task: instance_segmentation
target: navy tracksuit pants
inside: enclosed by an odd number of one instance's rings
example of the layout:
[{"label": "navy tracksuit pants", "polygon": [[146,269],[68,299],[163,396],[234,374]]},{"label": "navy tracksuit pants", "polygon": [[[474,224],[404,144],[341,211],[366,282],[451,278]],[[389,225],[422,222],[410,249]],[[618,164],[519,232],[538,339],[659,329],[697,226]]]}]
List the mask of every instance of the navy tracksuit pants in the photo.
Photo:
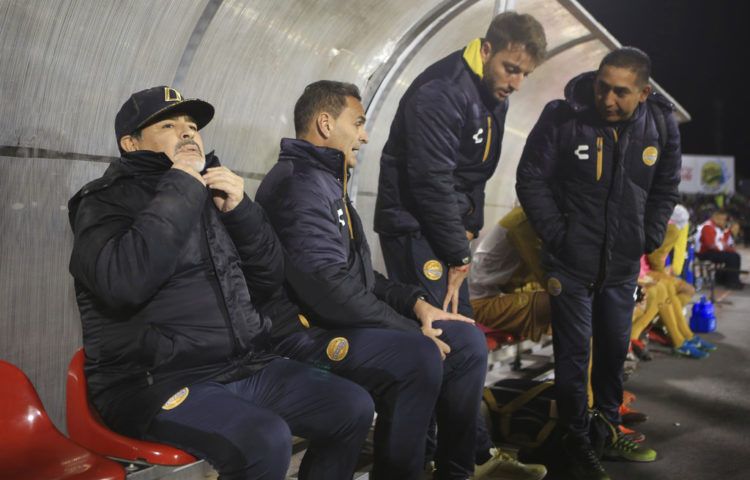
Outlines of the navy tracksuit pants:
[{"label": "navy tracksuit pants", "polygon": [[716,263],[724,263],[726,270],[721,269],[716,272],[716,283],[731,285],[740,283],[739,277],[741,266],[741,258],[739,254],[735,252],[719,251],[708,251],[697,255],[700,260],[707,260]]},{"label": "navy tracksuit pants", "polygon": [[352,478],[358,457],[373,418],[373,403],[368,393],[358,385],[325,371],[289,359],[278,359],[244,379],[224,384],[211,381],[190,385],[181,403],[160,411],[150,425],[146,439],[173,445],[208,461],[218,472],[221,480],[284,480],[289,465],[292,449],[292,434],[308,439],[310,443],[299,470],[299,479],[343,480]]},{"label": "navy tracksuit pants", "polygon": [[[427,300],[438,308],[442,308],[447,289],[448,267],[436,256],[425,237],[418,233],[412,235],[394,236],[380,235],[380,242],[389,278],[398,282],[420,286],[428,292]],[[458,312],[468,317],[473,317],[473,312],[470,302],[468,286],[468,282],[464,281],[459,291],[459,305]]]},{"label": "navy tracksuit pants", "polygon": [[[380,236],[380,242],[388,274],[390,279],[403,283],[421,286],[428,294],[427,301],[437,308],[442,308],[447,289],[447,273],[448,267],[438,259],[425,237],[418,233],[410,235],[396,236]],[[477,409],[476,462],[482,462],[486,461],[489,450],[494,446],[481,414]],[[469,296],[468,284],[465,280],[459,291],[459,313],[471,318],[473,314]],[[436,447],[433,427],[428,438],[427,457],[432,458]],[[435,261],[440,269],[434,269]],[[486,352],[486,342],[484,348]]]},{"label": "navy tracksuit pants", "polygon": [[588,404],[587,391],[589,357],[593,355],[591,379],[595,407],[614,425],[621,424],[619,409],[623,396],[623,368],[629,344],[636,284],[635,280],[620,285],[603,287],[597,290],[561,272],[548,272],[548,290],[551,300],[555,380],[560,421],[571,435],[585,440],[588,436],[589,428],[587,409]]},{"label": "navy tracksuit pants", "polygon": [[486,369],[486,349],[482,335],[474,326],[460,322],[438,321],[434,326],[443,330],[441,339],[450,345],[452,351],[443,362],[433,341],[419,333],[374,328],[325,330],[315,328],[290,335],[277,345],[276,351],[281,354],[331,371],[361,385],[372,394],[378,414],[375,430],[375,455],[371,478],[378,480],[420,479],[423,471],[426,433],[434,411],[439,425],[439,445],[436,458],[439,479],[465,479],[473,473],[475,432],[473,423],[466,421],[477,416]]}]

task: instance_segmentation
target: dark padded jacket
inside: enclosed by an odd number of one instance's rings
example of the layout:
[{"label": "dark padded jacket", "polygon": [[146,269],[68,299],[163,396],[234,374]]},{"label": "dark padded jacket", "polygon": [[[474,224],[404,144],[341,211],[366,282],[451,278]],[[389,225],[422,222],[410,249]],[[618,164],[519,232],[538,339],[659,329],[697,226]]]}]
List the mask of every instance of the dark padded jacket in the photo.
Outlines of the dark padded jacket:
[{"label": "dark padded jacket", "polygon": [[[596,72],[588,72],[573,79],[565,88],[566,99],[548,103],[528,138],[517,171],[517,194],[530,221],[544,243],[543,264],[549,270],[560,269],[586,283],[593,285],[614,285],[635,279],[638,275],[640,255],[654,250],[661,244],[667,223],[678,197],[681,160],[680,137],[672,106],[662,95],[654,94],[638,106],[631,119],[620,124],[606,124],[599,116],[593,104],[593,83]],[[662,115],[667,138],[660,138],[657,115]]]},{"label": "dark padded jacket", "polygon": [[422,232],[440,260],[452,266],[468,263],[470,251],[465,232],[470,231],[477,235],[483,225],[485,184],[495,171],[499,160],[508,102],[499,102],[481,83],[481,79],[469,65],[463,51],[457,51],[429,67],[417,77],[403,96],[392,124],[388,140],[382,152],[374,228],[379,234],[393,236]]},{"label": "dark padded jacket", "polygon": [[[182,388],[201,380],[229,381],[244,377],[274,359],[262,346],[271,321],[260,316],[252,304],[251,293],[261,302],[283,283],[283,251],[260,207],[245,197],[233,211],[221,214],[214,205],[207,189],[188,174],[173,168],[167,155],[142,151],[127,154],[112,163],[102,177],[84,186],[69,202],[70,221],[75,237],[70,266],[81,316],[90,398],[107,424],[117,432],[140,438],[165,401]],[[206,164],[216,167],[218,160],[210,153]]]},{"label": "dark padded jacket", "polygon": [[[350,328],[367,327],[390,328],[419,332],[419,326],[412,311],[417,298],[424,293],[417,287],[394,283],[373,270],[370,251],[359,216],[351,204],[345,189],[347,171],[344,166],[344,154],[337,150],[315,146],[304,140],[282,139],[279,161],[269,172],[260,185],[256,199],[264,208],[284,247],[286,279],[290,299],[298,305],[311,325],[326,328]],[[299,328],[299,322],[293,310],[277,304],[270,307],[270,311],[277,312],[274,316],[273,336],[277,337]],[[286,316],[277,313],[286,310]]]}]

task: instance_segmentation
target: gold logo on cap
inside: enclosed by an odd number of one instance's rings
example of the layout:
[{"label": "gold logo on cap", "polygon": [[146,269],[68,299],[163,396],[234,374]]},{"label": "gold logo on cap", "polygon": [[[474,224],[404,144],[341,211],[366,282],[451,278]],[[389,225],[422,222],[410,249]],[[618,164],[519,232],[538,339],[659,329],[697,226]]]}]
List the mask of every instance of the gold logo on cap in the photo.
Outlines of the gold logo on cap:
[{"label": "gold logo on cap", "polygon": [[644,149],[642,156],[642,159],[645,165],[650,166],[654,165],[656,163],[658,156],[658,152],[657,147],[649,146]]},{"label": "gold logo on cap", "polygon": [[164,90],[165,97],[165,101],[174,101],[179,102],[183,101],[182,95],[176,90],[169,87],[165,87]]},{"label": "gold logo on cap", "polygon": [[428,260],[423,267],[423,273],[427,279],[434,281],[439,280],[443,275],[443,267],[441,263],[437,260]]},{"label": "gold logo on cap", "polygon": [[170,410],[175,408],[179,406],[188,397],[189,393],[189,387],[185,387],[179,391],[167,400],[162,407],[163,410]]},{"label": "gold logo on cap", "polygon": [[347,339],[343,337],[336,337],[330,341],[327,347],[326,352],[328,358],[333,361],[339,361],[343,360],[346,356],[348,352],[349,348],[349,344]]},{"label": "gold logo on cap", "polygon": [[554,277],[550,277],[547,282],[547,290],[549,294],[553,296],[557,296],[561,294],[562,290],[562,285],[559,279]]}]

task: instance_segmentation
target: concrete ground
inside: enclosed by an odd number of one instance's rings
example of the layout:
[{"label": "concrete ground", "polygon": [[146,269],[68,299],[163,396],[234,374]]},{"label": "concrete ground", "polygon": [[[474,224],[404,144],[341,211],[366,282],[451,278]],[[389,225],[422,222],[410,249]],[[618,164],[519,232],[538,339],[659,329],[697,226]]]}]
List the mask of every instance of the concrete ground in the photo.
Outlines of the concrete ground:
[{"label": "concrete ground", "polygon": [[[642,362],[626,384],[626,388],[638,396],[632,407],[649,415],[648,421],[636,427],[646,435],[646,442],[659,453],[658,461],[648,464],[640,464],[620,462],[604,462],[605,467],[613,479],[737,480],[750,478],[750,284],[740,291],[716,290],[716,298],[725,300],[716,304],[717,328],[714,333],[700,335],[719,347],[710,357],[700,360],[676,357],[664,350],[653,349],[654,359],[649,362]],[[750,267],[750,251],[743,250],[743,269]],[[750,283],[750,277],[744,275],[741,279],[746,283]]]}]

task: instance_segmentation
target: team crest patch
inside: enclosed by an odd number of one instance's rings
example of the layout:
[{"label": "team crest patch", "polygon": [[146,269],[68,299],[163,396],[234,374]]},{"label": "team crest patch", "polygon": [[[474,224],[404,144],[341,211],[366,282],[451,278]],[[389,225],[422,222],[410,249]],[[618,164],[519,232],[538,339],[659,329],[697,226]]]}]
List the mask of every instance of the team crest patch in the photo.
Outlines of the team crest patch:
[{"label": "team crest patch", "polygon": [[423,272],[426,278],[433,281],[439,280],[443,275],[443,267],[441,263],[437,260],[428,260],[423,267]]},{"label": "team crest patch", "polygon": [[339,361],[343,360],[346,356],[348,352],[349,348],[349,344],[347,339],[343,337],[336,337],[330,341],[327,347],[326,352],[328,358],[333,361]]},{"label": "team crest patch", "polygon": [[170,410],[175,408],[179,406],[188,397],[189,393],[189,387],[184,387],[179,391],[167,400],[162,407],[163,410]]},{"label": "team crest patch", "polygon": [[657,147],[649,146],[644,149],[642,156],[642,159],[645,165],[650,166],[654,165],[656,163],[658,156],[658,152]]},{"label": "team crest patch", "polygon": [[553,296],[557,296],[561,294],[562,290],[562,285],[559,279],[554,277],[550,277],[547,282],[547,290],[549,294]]},{"label": "team crest patch", "polygon": [[305,316],[301,314],[298,314],[298,318],[301,324],[306,328],[310,328],[310,326],[309,322]]}]

